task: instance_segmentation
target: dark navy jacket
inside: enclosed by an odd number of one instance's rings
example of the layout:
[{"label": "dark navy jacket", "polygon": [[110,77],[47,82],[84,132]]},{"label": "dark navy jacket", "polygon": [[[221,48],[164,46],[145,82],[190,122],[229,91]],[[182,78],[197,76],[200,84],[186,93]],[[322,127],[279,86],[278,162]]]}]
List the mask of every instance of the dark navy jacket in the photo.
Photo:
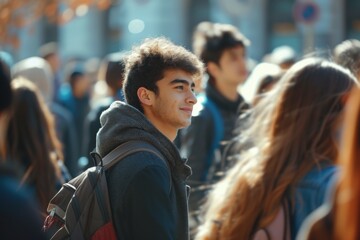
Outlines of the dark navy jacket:
[{"label": "dark navy jacket", "polygon": [[181,158],[176,146],[150,123],[143,114],[136,109],[120,101],[116,101],[102,114],[100,119],[102,127],[97,134],[97,150],[103,157],[120,144],[132,140],[140,140],[148,142],[158,149],[165,158],[165,162],[151,152],[138,152],[128,156],[107,171],[107,178],[113,221],[119,239],[139,240],[146,239],[188,239],[188,209],[187,204],[188,188],[185,183],[186,178],[191,174],[191,170]]}]

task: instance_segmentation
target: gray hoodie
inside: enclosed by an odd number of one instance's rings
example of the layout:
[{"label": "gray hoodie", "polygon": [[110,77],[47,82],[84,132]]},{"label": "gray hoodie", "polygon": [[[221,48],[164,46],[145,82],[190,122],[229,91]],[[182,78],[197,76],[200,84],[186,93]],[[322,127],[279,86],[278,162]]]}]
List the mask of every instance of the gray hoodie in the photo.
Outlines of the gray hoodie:
[{"label": "gray hoodie", "polygon": [[150,143],[160,151],[166,160],[167,164],[153,153],[145,152],[138,152],[128,156],[107,171],[107,178],[114,225],[119,239],[188,239],[188,212],[187,203],[188,187],[184,182],[191,173],[190,167],[185,164],[185,160],[181,158],[176,146],[158,130],[153,126],[141,112],[131,106],[117,100],[100,116],[101,127],[97,135],[96,150],[103,157],[120,144],[132,140],[141,140]]}]

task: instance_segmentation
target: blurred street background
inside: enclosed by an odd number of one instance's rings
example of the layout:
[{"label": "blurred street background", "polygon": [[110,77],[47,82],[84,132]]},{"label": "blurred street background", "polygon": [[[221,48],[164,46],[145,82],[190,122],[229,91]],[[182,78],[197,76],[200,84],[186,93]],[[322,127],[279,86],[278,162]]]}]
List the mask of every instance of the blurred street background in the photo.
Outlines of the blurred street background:
[{"label": "blurred street background", "polygon": [[[39,47],[45,43],[54,41],[58,43],[60,55],[63,63],[70,59],[78,59],[101,58],[112,52],[130,49],[132,45],[139,42],[146,37],[165,36],[174,42],[191,49],[191,39],[194,28],[200,21],[208,21],[234,24],[253,42],[248,49],[248,56],[254,60],[259,61],[276,47],[283,45],[287,45],[293,48],[299,55],[315,51],[325,54],[344,39],[355,38],[360,39],[360,1],[356,0],[234,0],[102,0],[95,1],[79,0],[77,1],[47,1],[57,3],[57,8],[50,13],[42,12],[41,15],[57,16],[58,22],[52,21],[47,17],[39,17],[32,19],[27,19],[21,28],[12,27],[8,29],[8,34],[0,37],[5,41],[1,41],[0,48],[12,54],[15,61],[37,55]],[[4,21],[5,7],[1,6],[0,21]],[[46,0],[24,1],[28,4],[37,4]],[[26,13],[30,12],[32,7],[26,6]],[[9,38],[9,32],[15,36]]]}]

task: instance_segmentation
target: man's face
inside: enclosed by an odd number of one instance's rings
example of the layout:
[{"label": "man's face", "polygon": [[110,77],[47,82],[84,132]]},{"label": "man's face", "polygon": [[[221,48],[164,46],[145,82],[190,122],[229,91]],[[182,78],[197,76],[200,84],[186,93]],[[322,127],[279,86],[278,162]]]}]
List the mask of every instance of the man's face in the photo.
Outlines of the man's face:
[{"label": "man's face", "polygon": [[153,95],[154,99],[147,115],[155,126],[160,129],[166,131],[176,131],[181,128],[189,126],[191,122],[192,111],[193,107],[197,100],[194,94],[194,81],[192,75],[184,71],[176,69],[178,70],[166,70],[164,73],[164,77],[156,83],[158,90],[157,95]]},{"label": "man's face", "polygon": [[76,90],[76,94],[78,97],[82,97],[89,93],[90,89],[90,84],[91,86],[90,79],[85,75],[81,75],[80,77],[79,75],[77,81],[75,85]]},{"label": "man's face", "polygon": [[224,51],[220,59],[216,78],[217,81],[221,81],[225,84],[230,84],[236,86],[244,82],[247,76],[246,60],[246,56],[244,47],[240,46],[235,46],[237,47],[227,49]]}]

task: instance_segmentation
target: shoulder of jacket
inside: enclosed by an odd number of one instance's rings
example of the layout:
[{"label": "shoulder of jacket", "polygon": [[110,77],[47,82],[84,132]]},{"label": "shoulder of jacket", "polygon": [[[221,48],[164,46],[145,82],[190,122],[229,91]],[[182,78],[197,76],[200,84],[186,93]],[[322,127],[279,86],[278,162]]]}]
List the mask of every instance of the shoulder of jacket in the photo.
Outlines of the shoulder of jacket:
[{"label": "shoulder of jacket", "polygon": [[172,183],[172,177],[171,170],[169,166],[165,157],[162,159],[154,153],[145,151],[139,151],[128,156],[114,166],[110,173],[115,175],[120,179],[129,183],[141,172],[157,168],[157,169],[161,168],[165,174],[169,176],[169,192],[170,194]]},{"label": "shoulder of jacket", "polygon": [[162,159],[154,153],[146,151],[138,151],[127,156],[121,161],[114,166],[114,167],[118,167],[123,168],[121,167],[127,168],[132,166],[135,169],[139,169],[139,171],[144,168],[151,166],[161,166],[165,168],[166,170],[167,166],[167,161],[165,157]]}]

